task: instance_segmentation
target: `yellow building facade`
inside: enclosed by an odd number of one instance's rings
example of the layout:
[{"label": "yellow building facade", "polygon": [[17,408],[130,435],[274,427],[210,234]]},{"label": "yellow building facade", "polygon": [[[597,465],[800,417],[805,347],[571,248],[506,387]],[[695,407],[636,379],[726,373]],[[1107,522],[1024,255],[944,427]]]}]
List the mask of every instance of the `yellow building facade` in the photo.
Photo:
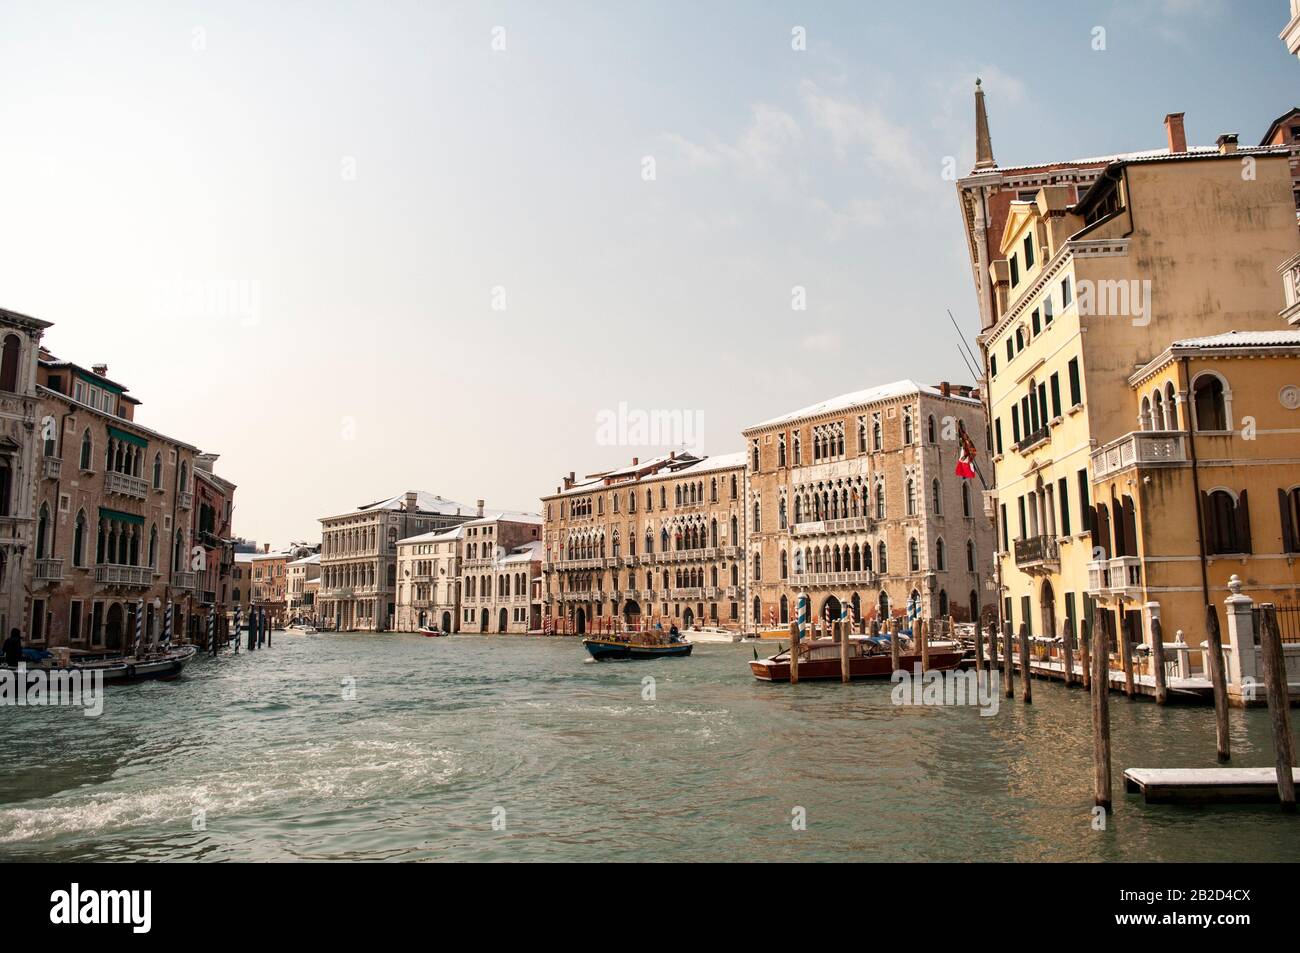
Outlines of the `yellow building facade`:
[{"label": "yellow building facade", "polygon": [[[1284,397],[1297,382],[1295,353],[1277,334],[1253,340],[1254,347],[1216,336],[1233,330],[1279,332],[1287,302],[1277,269],[1300,251],[1287,149],[1241,149],[1226,135],[1216,151],[1149,155],[1110,163],[1080,200],[1073,189],[1050,185],[1011,205],[997,258],[989,266],[997,318],[982,334],[994,455],[997,558],[1003,618],[1038,635],[1078,634],[1080,621],[1109,610],[1135,646],[1149,637],[1151,619],[1159,615],[1167,642],[1181,629],[1200,643],[1206,602],[1222,604],[1231,574],[1241,576],[1245,593],[1258,601],[1295,601],[1298,576],[1284,537],[1284,502],[1300,472],[1300,413]],[[1250,543],[1242,542],[1240,524],[1248,509]]]}]

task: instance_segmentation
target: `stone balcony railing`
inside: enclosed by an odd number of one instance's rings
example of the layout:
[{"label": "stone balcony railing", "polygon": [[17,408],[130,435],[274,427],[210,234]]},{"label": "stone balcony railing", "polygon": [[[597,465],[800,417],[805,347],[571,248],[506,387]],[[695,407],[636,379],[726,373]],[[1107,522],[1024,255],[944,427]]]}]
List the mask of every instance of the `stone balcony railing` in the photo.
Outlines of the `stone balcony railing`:
[{"label": "stone balcony railing", "polygon": [[1122,556],[1104,560],[1091,561],[1087,564],[1088,580],[1088,594],[1107,601],[1111,598],[1138,599],[1141,595],[1141,559],[1135,556]]},{"label": "stone balcony railing", "polygon": [[45,479],[54,480],[61,479],[62,461],[59,457],[53,456],[45,456],[43,462],[43,475]]},{"label": "stone balcony railing", "polygon": [[35,560],[34,567],[34,578],[37,583],[50,583],[62,581],[64,574],[63,570],[64,560],[60,558],[44,558]]},{"label": "stone balcony railing", "polygon": [[171,575],[171,584],[174,589],[185,591],[195,590],[197,587],[197,574],[193,572],[173,572]]},{"label": "stone balcony railing", "polygon": [[178,506],[182,509],[189,509],[192,507],[193,495],[191,491],[180,491],[177,495],[177,500]]},{"label": "stone balcony railing", "polygon": [[1091,452],[1092,480],[1098,482],[1131,466],[1138,467],[1180,465],[1188,462],[1184,434],[1172,431],[1134,431]]},{"label": "stone balcony railing", "polygon": [[795,574],[792,578],[796,585],[815,586],[830,586],[871,585],[878,579],[877,575],[871,570],[848,571]]},{"label": "stone balcony railing", "polygon": [[127,496],[137,499],[146,499],[148,494],[148,483],[143,479],[127,474],[107,470],[104,475],[104,485],[106,492]]},{"label": "stone balcony railing", "polygon": [[136,566],[100,563],[96,567],[96,583],[104,585],[135,587],[148,587],[152,581],[152,569],[147,566]]},{"label": "stone balcony railing", "polygon": [[809,521],[793,524],[790,528],[791,534],[797,536],[822,535],[836,533],[869,530],[871,522],[870,518],[866,516],[858,516],[819,521]]},{"label": "stone balcony railing", "polygon": [[1014,556],[1017,567],[1030,572],[1038,571],[1052,571],[1059,568],[1059,551],[1056,536],[1038,535],[1014,541]]}]

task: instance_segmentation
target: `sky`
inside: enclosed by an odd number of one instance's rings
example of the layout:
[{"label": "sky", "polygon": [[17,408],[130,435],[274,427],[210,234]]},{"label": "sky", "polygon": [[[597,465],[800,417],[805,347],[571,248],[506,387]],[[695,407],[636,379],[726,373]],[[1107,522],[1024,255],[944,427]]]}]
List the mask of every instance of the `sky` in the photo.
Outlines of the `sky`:
[{"label": "sky", "polygon": [[418,488],[471,504],[535,511],[567,472],[592,473],[678,446],[711,454],[742,450],[741,428],[846,391],[904,378],[971,383],[947,310],[972,340],[979,324],[952,174],[973,164],[973,82],[984,80],[995,156],[1004,166],[1164,147],[1163,115],[1185,111],[1189,143],[1209,146],[1224,131],[1256,144],[1270,121],[1300,101],[1300,65],[1277,38],[1289,15],[1287,0],[1132,0],[1122,3],[846,3],[14,2],[0,3],[0,306],[54,322],[44,340],[58,357],[102,364],[141,401],[137,421],[220,455],[216,471],[237,483],[234,533],[273,544],[319,537],[318,518]]}]

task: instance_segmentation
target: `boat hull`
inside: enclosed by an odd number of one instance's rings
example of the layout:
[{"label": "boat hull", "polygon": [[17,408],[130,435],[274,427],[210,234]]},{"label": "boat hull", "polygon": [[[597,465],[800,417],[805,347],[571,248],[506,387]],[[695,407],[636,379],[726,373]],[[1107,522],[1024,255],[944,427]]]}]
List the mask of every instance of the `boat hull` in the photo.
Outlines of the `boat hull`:
[{"label": "boat hull", "polygon": [[[100,673],[105,684],[123,684],[154,680],[168,680],[178,677],[186,664],[197,655],[196,646],[184,646],[158,657],[141,659],[124,658],[82,663],[72,662],[66,665],[39,666],[41,670],[49,672],[65,672]],[[29,666],[27,671],[36,671],[37,667]]]},{"label": "boat hull", "polygon": [[684,657],[690,655],[693,647],[690,642],[674,643],[663,645],[641,645],[623,642],[591,639],[584,639],[583,644],[594,660],[642,660],[658,658]]},{"label": "boat hull", "polygon": [[[891,657],[888,653],[868,656],[850,657],[850,680],[888,679],[894,671]],[[799,666],[799,680],[841,680],[840,659],[801,660]],[[758,680],[774,682],[790,682],[790,666],[788,660],[775,661],[771,659],[750,661],[751,672]],[[941,671],[957,668],[963,656],[959,651],[945,652],[931,652],[929,660],[929,669]],[[921,656],[912,654],[900,655],[899,668],[909,672],[921,664]]]}]

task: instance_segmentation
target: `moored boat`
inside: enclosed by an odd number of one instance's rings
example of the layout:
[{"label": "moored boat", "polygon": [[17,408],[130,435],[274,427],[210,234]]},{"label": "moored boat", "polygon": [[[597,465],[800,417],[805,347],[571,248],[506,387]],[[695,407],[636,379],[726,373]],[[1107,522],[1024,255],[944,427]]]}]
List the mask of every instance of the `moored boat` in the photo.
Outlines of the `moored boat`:
[{"label": "moored boat", "polygon": [[314,634],[318,631],[313,625],[302,623],[295,623],[286,627],[285,632],[291,634]]},{"label": "moored boat", "polygon": [[683,657],[690,655],[693,647],[692,643],[683,641],[674,642],[634,641],[607,636],[586,639],[582,642],[594,660],[613,660],[617,659],[640,660],[656,658]]},{"label": "moored boat", "polygon": [[179,676],[187,663],[194,658],[198,650],[195,645],[184,645],[141,656],[79,656],[49,657],[35,663],[25,663],[28,671],[101,673],[104,683],[126,683],[150,680],[168,680]]},{"label": "moored boat", "polygon": [[[849,674],[851,679],[882,679],[890,677],[894,670],[887,637],[851,637],[849,641]],[[841,645],[831,639],[804,640],[799,645],[799,659],[798,676],[800,680],[841,679]],[[786,682],[790,681],[790,653],[789,649],[767,658],[754,660],[749,663],[752,673],[759,681]],[[958,643],[936,642],[929,647],[929,670],[946,670],[958,667],[963,657],[962,647]],[[899,668],[908,672],[921,663],[921,656],[909,645],[899,656]]]},{"label": "moored boat", "polygon": [[428,626],[422,626],[416,631],[420,634],[426,637],[441,637],[448,636],[450,633]]}]

